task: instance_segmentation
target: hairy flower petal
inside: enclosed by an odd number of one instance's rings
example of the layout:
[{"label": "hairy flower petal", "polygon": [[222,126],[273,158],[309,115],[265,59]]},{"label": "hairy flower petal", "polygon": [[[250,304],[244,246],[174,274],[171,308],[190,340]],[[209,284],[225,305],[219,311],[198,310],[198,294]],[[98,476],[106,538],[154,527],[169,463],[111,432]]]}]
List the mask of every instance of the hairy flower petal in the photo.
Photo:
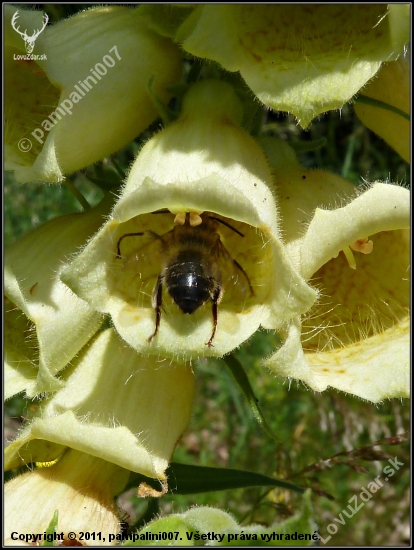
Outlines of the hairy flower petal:
[{"label": "hairy flower petal", "polygon": [[55,445],[72,448],[153,478],[165,479],[165,471],[177,441],[187,425],[191,412],[194,389],[194,377],[190,364],[177,365],[168,360],[161,360],[155,357],[145,358],[137,355],[135,351],[120,340],[113,329],[107,329],[98,335],[81,354],[78,360],[74,361],[64,387],[42,406],[25,432],[6,449],[6,467],[12,467],[33,460],[32,447],[40,454],[39,446],[50,445],[51,460],[58,449]]},{"label": "hairy flower petal", "polygon": [[[59,279],[59,275],[72,256],[102,224],[103,217],[110,205],[110,201],[105,200],[89,212],[58,217],[42,225],[13,244],[5,251],[5,294],[10,301],[6,324],[11,340],[6,339],[6,344],[10,342],[9,352],[18,353],[18,346],[23,345],[22,354],[27,356],[31,363],[38,365],[38,379],[14,378],[15,385],[7,387],[8,396],[26,389],[27,395],[31,396],[44,391],[56,390],[61,384],[54,376],[72,359],[98,329],[102,321],[102,316],[70,291]],[[12,314],[15,307],[23,313],[31,324],[31,332],[23,333],[33,351],[29,354],[21,337],[18,342],[13,335],[15,323],[21,323],[18,316]],[[8,368],[18,371],[26,366],[11,354],[9,357]],[[29,383],[25,388],[21,385],[25,380]]]},{"label": "hairy flower petal", "polygon": [[[62,275],[62,279],[71,289],[101,312],[110,313],[117,331],[136,351],[186,359],[209,355],[221,356],[237,347],[261,325],[267,328],[278,328],[288,319],[307,311],[316,298],[316,292],[307,285],[293,267],[284,249],[279,232],[277,212],[269,186],[271,177],[266,158],[257,143],[239,127],[241,106],[232,88],[223,82],[205,81],[192,86],[185,99],[180,119],[152,138],[143,148],[131,169],[123,192],[112,213],[112,217],[82,253]],[[149,342],[155,326],[154,291],[159,276],[166,277],[166,271],[182,249],[194,255],[195,263],[201,261],[205,280],[217,282],[224,291],[218,309],[217,331],[211,346],[206,344],[212,339],[213,315],[210,299],[188,318],[171,300],[165,280],[162,305],[165,309],[156,337]],[[188,229],[183,241],[177,242],[175,220],[182,221],[184,212],[220,217],[227,226],[217,222],[217,229],[205,234],[201,245],[197,236],[208,221]],[[172,214],[151,214],[158,209],[168,209]],[[214,249],[218,235],[222,244]]]},{"label": "hairy flower petal", "polygon": [[409,39],[409,5],[353,5],[280,4],[276,5],[213,5],[199,6],[183,24],[175,39],[181,41],[185,50],[196,56],[214,60],[230,71],[239,71],[256,96],[266,105],[274,109],[293,113],[304,129],[315,116],[328,110],[339,108],[353,96],[379,69],[382,61],[396,59]]},{"label": "hairy flower petal", "polygon": [[[64,180],[64,175],[89,165],[118,150],[146,128],[159,115],[148,91],[148,86],[151,79],[153,91],[161,100],[168,101],[170,96],[165,87],[180,80],[181,58],[178,48],[169,40],[159,36],[148,29],[135,10],[118,6],[98,7],[85,11],[45,29],[36,43],[36,53],[47,57],[38,61],[17,61],[12,57],[16,50],[16,34],[9,22],[14,9],[7,5],[5,64],[6,168],[14,171],[16,180],[22,182],[37,180],[53,182]],[[31,149],[27,144],[28,138],[31,142]],[[20,50],[24,42],[20,39]]]},{"label": "hairy flower petal", "polygon": [[[69,449],[57,463],[48,467],[43,467],[16,477],[5,484],[4,532],[6,537],[27,534],[38,539],[27,539],[33,544],[42,546],[44,533],[57,509],[58,513],[57,529],[62,545],[86,544],[95,546],[98,539],[100,546],[110,546],[109,535],[117,534],[120,530],[120,524],[114,496],[124,488],[129,476],[129,471],[94,457]],[[95,537],[80,541],[81,532],[95,533]],[[76,540],[69,537],[76,532]]]},{"label": "hairy flower petal", "polygon": [[297,268],[306,279],[311,279],[320,289],[319,299],[313,309],[300,321],[299,317],[281,332],[283,344],[265,363],[276,374],[301,380],[314,390],[321,391],[331,386],[375,402],[391,397],[407,397],[409,390],[409,331],[407,314],[409,309],[409,190],[395,185],[376,183],[361,193],[347,181],[323,171],[304,169],[296,163],[288,162],[281,168],[273,167],[287,248]]}]

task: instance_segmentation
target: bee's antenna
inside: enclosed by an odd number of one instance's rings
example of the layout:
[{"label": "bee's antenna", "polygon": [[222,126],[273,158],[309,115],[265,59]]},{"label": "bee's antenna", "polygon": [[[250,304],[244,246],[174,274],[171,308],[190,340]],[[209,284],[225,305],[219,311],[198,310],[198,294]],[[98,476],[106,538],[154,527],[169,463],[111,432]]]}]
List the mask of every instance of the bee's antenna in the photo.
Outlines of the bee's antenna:
[{"label": "bee's antenna", "polygon": [[231,229],[242,237],[244,237],[244,234],[243,234],[238,230],[228,223],[223,220],[213,216],[209,216],[210,218],[215,220],[221,223]]},{"label": "bee's antenna", "polygon": [[160,214],[171,213],[169,209],[163,208],[165,209],[162,209],[152,212],[152,214]]}]

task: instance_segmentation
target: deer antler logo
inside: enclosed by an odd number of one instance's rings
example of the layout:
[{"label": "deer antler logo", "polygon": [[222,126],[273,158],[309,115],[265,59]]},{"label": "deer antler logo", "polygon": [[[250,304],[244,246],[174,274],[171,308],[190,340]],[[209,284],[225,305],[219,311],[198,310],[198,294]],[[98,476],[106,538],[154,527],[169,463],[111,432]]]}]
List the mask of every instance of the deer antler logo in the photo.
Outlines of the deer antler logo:
[{"label": "deer antler logo", "polygon": [[47,25],[49,19],[47,14],[44,14],[44,22],[42,27],[39,31],[34,31],[32,36],[27,36],[27,29],[23,32],[20,31],[18,26],[16,29],[16,22],[18,18],[18,9],[13,16],[11,23],[13,28],[17,33],[21,35],[24,41],[27,53],[29,54],[32,53],[35,45],[35,42],[37,38]]}]

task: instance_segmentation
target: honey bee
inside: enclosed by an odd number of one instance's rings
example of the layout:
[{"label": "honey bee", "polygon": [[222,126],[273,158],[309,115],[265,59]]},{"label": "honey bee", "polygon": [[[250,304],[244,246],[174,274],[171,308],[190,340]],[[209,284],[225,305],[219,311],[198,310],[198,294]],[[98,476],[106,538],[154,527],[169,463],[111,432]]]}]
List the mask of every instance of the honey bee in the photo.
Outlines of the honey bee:
[{"label": "honey bee", "polygon": [[[155,310],[155,329],[152,335],[147,339],[150,343],[157,334],[160,326],[164,284],[170,296],[183,313],[190,314],[194,312],[208,300],[212,301],[213,330],[210,338],[206,345],[211,347],[216,333],[218,320],[218,305],[222,299],[226,282],[233,278],[236,282],[240,273],[247,283],[251,296],[255,295],[249,278],[245,270],[230,254],[222,243],[218,229],[220,223],[231,229],[241,237],[245,237],[242,233],[225,221],[205,212],[201,215],[188,213],[176,215],[174,228],[163,235],[159,235],[151,231],[128,233],[121,236],[117,243],[117,258],[121,259],[121,242],[126,238],[149,235],[154,241],[145,247],[154,246],[155,240],[158,244],[162,266],[152,296],[152,306]],[[152,214],[170,213],[169,210],[163,209]],[[154,258],[149,252],[141,258]],[[137,258],[139,262],[140,254],[138,250]]]}]

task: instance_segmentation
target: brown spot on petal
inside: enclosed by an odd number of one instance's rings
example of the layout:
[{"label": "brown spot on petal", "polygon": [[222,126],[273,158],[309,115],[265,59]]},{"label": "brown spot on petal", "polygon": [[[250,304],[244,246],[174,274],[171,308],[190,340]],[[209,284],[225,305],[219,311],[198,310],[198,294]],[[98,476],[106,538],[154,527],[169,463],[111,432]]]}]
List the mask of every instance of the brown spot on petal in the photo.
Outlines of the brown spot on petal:
[{"label": "brown spot on petal", "polygon": [[37,282],[30,288],[29,292],[31,296],[32,295],[35,289],[38,284]]}]

